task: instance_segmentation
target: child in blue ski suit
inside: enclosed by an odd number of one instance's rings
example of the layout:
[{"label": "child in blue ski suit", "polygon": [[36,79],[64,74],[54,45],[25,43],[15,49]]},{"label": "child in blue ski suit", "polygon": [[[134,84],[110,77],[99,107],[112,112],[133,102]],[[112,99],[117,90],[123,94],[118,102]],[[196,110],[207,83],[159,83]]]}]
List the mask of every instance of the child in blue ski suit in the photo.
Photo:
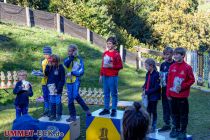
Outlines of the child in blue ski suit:
[{"label": "child in blue ski suit", "polygon": [[68,56],[64,61],[64,65],[67,72],[66,78],[66,82],[68,98],[68,105],[70,116],[66,121],[68,122],[77,120],[76,119],[76,110],[74,104],[74,100],[76,100],[81,106],[88,116],[91,115],[91,114],[88,107],[85,103],[84,101],[79,94],[80,81],[80,77],[83,75],[84,71],[84,64],[82,59],[78,54],[78,49],[76,45],[75,44],[71,44],[68,48]]}]

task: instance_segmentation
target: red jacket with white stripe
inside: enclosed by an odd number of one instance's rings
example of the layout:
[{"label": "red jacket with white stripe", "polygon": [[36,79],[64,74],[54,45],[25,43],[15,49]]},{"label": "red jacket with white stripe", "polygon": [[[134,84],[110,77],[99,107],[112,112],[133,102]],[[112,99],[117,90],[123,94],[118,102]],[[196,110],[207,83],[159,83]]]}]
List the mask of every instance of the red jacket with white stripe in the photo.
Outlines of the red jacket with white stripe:
[{"label": "red jacket with white stripe", "polygon": [[[115,50],[111,52],[109,51],[105,51],[103,54],[102,58],[102,62],[100,74],[102,76],[117,76],[119,71],[119,70],[123,68],[122,61],[119,53]],[[105,63],[113,64],[113,67],[111,68],[106,68],[102,67],[104,66],[104,62]]]},{"label": "red jacket with white stripe", "polygon": [[[187,63],[183,61],[184,62],[178,63],[177,62],[171,65],[169,69],[168,77],[167,90],[166,95],[169,97],[183,98],[187,98],[188,97],[190,92],[190,88],[193,84],[195,81],[195,80],[191,66],[187,64]],[[180,85],[181,83],[181,90],[178,94],[175,90],[176,85]]]}]

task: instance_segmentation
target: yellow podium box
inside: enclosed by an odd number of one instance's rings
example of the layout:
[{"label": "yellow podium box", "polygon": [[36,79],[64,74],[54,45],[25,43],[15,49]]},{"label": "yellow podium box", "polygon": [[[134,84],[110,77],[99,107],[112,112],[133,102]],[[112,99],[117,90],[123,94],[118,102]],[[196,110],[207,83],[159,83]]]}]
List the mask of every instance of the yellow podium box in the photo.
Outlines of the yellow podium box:
[{"label": "yellow podium box", "polygon": [[66,119],[70,117],[66,115],[62,115],[61,120],[59,121],[49,121],[49,118],[47,117],[43,117],[39,118],[40,124],[40,129],[37,133],[37,136],[41,137],[45,140],[76,140],[80,135],[80,118],[78,115],[76,121],[72,122],[66,122]]},{"label": "yellow podium box", "polygon": [[92,116],[87,116],[86,119],[86,128],[87,126],[86,135],[86,140],[122,140],[123,136],[122,131],[122,124],[124,111],[117,110],[117,114],[116,117],[112,117],[108,114],[109,115],[105,115],[99,116],[99,112],[100,112],[103,110],[101,109],[98,110],[92,113]]}]

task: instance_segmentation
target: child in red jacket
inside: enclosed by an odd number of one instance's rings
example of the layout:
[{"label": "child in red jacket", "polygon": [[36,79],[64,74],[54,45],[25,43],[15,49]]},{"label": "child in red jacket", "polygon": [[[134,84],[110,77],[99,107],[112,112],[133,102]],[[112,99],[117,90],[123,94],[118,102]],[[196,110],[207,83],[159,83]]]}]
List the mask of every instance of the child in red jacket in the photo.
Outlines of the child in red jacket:
[{"label": "child in red jacket", "polygon": [[186,139],[186,132],[188,121],[189,106],[188,101],[188,97],[190,92],[190,88],[195,81],[193,73],[191,66],[187,64],[184,60],[184,58],[186,54],[186,50],[183,48],[179,47],[174,50],[174,58],[176,62],[170,66],[169,70],[167,88],[167,92],[166,94],[169,100],[171,100],[172,117],[174,125],[170,133],[170,137],[174,138],[178,136],[178,139]]},{"label": "child in red jacket", "polygon": [[102,82],[102,78],[103,78],[103,82],[104,100],[104,109],[103,111],[99,113],[99,115],[103,115],[110,114],[109,108],[110,100],[110,94],[111,92],[112,100],[112,109],[111,116],[114,117],[116,116],[116,112],[118,99],[118,74],[119,70],[123,68],[122,61],[120,55],[115,49],[117,42],[115,37],[109,37],[107,40],[107,48],[108,50],[104,52],[102,60],[102,64],[100,74],[99,82]]}]

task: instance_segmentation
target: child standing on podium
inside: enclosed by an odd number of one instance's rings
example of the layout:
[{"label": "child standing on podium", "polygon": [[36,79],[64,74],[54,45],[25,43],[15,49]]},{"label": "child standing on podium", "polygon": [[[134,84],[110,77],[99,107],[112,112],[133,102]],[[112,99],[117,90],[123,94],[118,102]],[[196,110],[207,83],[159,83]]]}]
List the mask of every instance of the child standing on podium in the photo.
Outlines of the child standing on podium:
[{"label": "child standing on podium", "polygon": [[[42,87],[43,96],[44,100],[44,110],[43,115],[46,116],[46,115],[48,116],[50,115],[49,110],[49,92],[46,84],[47,82],[47,77],[45,74],[41,81]],[[52,54],[52,50],[50,46],[45,46],[43,49],[43,53],[44,59],[41,60],[41,70],[43,74],[44,74],[46,67],[49,62],[50,57]]]},{"label": "child standing on podium", "polygon": [[64,68],[62,64],[60,64],[60,60],[59,56],[55,55],[53,55],[52,55],[50,60],[49,58],[49,62],[47,65],[45,70],[45,74],[48,78],[47,81],[47,85],[49,92],[49,99],[50,113],[50,117],[49,119],[50,121],[54,120],[58,121],[61,119],[62,111],[62,106],[61,99],[64,83],[65,85],[65,72]]},{"label": "child standing on podium", "polygon": [[161,92],[159,72],[157,71],[156,64],[154,60],[150,58],[147,58],[145,62],[145,67],[147,71],[146,75],[145,84],[143,86],[144,94],[148,96],[148,103],[147,110],[149,114],[152,121],[152,126],[150,130],[151,133],[155,132],[156,128],[157,120],[157,104],[159,99],[160,101],[160,92]]},{"label": "child standing on podium", "polygon": [[88,107],[84,101],[81,97],[79,93],[80,82],[80,78],[84,73],[84,64],[83,59],[79,56],[78,49],[77,45],[74,44],[70,44],[68,48],[68,56],[64,61],[64,65],[66,69],[67,73],[66,78],[66,82],[68,98],[68,106],[70,117],[66,120],[67,122],[76,121],[76,111],[74,103],[74,100],[76,100],[81,106],[86,113],[87,116],[90,116],[91,114]]},{"label": "child standing on podium", "polygon": [[163,120],[165,124],[163,127],[158,130],[158,132],[162,132],[166,131],[171,130],[171,109],[170,102],[167,97],[166,94],[166,90],[168,74],[169,69],[172,64],[175,63],[175,62],[172,57],[173,55],[173,48],[169,47],[171,46],[166,46],[164,50],[163,51],[164,60],[166,60],[161,64],[160,69],[160,75],[161,87],[162,102],[163,116]]},{"label": "child standing on podium", "polygon": [[170,66],[169,71],[168,77],[167,90],[166,94],[171,103],[172,116],[173,122],[173,126],[169,136],[172,138],[177,138],[181,140],[183,140],[187,138],[186,134],[188,122],[189,106],[188,99],[190,92],[190,88],[193,84],[195,81],[194,75],[193,74],[192,67],[185,62],[184,58],[186,54],[186,50],[181,47],[179,47],[174,50],[174,58],[176,62]]},{"label": "child standing on podium", "polygon": [[110,114],[109,106],[110,104],[110,93],[112,97],[112,107],[111,116],[114,117],[116,116],[117,105],[118,101],[118,76],[119,70],[123,68],[122,61],[120,55],[116,49],[115,51],[115,48],[117,44],[116,38],[114,37],[109,37],[107,40],[107,48],[108,50],[103,53],[102,62],[101,68],[99,81],[100,83],[103,81],[104,100],[104,110],[102,110],[99,114],[99,115],[103,115]]}]

